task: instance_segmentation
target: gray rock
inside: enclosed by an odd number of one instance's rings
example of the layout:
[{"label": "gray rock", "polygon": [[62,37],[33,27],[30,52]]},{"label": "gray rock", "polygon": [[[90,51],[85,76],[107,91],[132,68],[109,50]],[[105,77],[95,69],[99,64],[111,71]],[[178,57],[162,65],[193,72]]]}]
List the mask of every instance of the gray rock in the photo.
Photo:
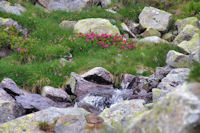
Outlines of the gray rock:
[{"label": "gray rock", "polygon": [[195,52],[193,52],[191,56],[192,56],[192,59],[198,62],[200,62],[200,48],[197,48]]},{"label": "gray rock", "polygon": [[192,25],[186,25],[183,29],[178,35],[178,37],[177,35],[173,42],[174,45],[177,45],[184,41],[190,41],[192,38],[196,33],[200,33],[200,29]]},{"label": "gray rock", "polygon": [[162,37],[162,39],[167,40],[165,41],[172,42],[175,38],[175,36],[171,33],[165,33]]},{"label": "gray rock", "polygon": [[141,35],[144,39],[144,37],[154,36],[161,37],[161,33],[155,29],[151,28],[147,28]]},{"label": "gray rock", "polygon": [[143,42],[150,43],[169,43],[165,40],[160,38],[161,37],[153,36],[149,36],[151,37],[146,37],[142,39],[139,40],[140,43],[145,43]]},{"label": "gray rock", "polygon": [[176,68],[178,69],[173,69],[166,77],[162,79],[161,83],[159,83],[159,85],[157,87],[158,89],[171,91],[175,89],[178,85],[181,85],[185,83],[187,78],[188,78],[190,71],[190,69],[186,68]]},{"label": "gray rock", "polygon": [[3,58],[4,58],[10,55],[11,54],[11,50],[7,48],[0,48],[0,59]]},{"label": "gray rock", "polygon": [[161,97],[165,96],[168,92],[167,90],[163,90],[155,88],[153,90],[152,88],[153,98],[153,103],[158,102]]},{"label": "gray rock", "polygon": [[88,81],[100,84],[103,84],[108,85],[113,83],[113,77],[111,73],[105,69],[101,67],[96,67],[92,69],[85,73],[81,75],[81,77]]},{"label": "gray rock", "polygon": [[199,47],[200,49],[200,33],[197,33],[193,35],[192,39],[188,41],[184,41],[179,44],[178,45],[179,48],[183,50],[183,51],[188,53],[191,54],[195,52]]},{"label": "gray rock", "polygon": [[173,50],[170,50],[167,55],[166,62],[167,64],[173,67],[178,68],[191,67],[191,66],[193,62],[192,58],[188,55],[185,55],[181,53],[177,52]]},{"label": "gray rock", "polygon": [[189,18],[182,19],[178,19],[175,23],[175,25],[178,29],[179,34],[182,30],[183,30],[185,26],[189,24],[190,25],[194,25],[192,26],[198,27],[198,18],[196,17],[187,17]]},{"label": "gray rock", "polygon": [[73,29],[75,25],[77,22],[78,21],[72,21],[64,20],[66,21],[62,21],[59,26],[65,28],[72,28]]},{"label": "gray rock", "polygon": [[25,114],[25,111],[21,105],[12,100],[13,101],[5,100],[0,100],[0,124],[3,123],[4,123],[11,120],[21,116]]},{"label": "gray rock", "polygon": [[14,14],[18,15],[22,15],[20,14],[26,11],[26,9],[19,4],[15,4],[13,7],[10,2],[6,1],[2,0],[4,1],[0,1],[0,11],[4,11],[5,12]]},{"label": "gray rock", "polygon": [[[177,89],[171,93],[167,94],[167,96],[163,98],[156,104],[154,106],[151,110],[144,113],[135,119],[133,121],[129,126],[125,132],[132,133],[152,133],[156,132],[163,133],[197,133],[199,132],[200,112],[200,101],[197,96],[193,93],[192,92],[188,85],[184,85],[181,87],[177,87]],[[195,90],[199,90],[200,88],[199,87]],[[196,94],[199,95],[200,93]]]},{"label": "gray rock", "polygon": [[125,23],[121,23],[122,30],[127,33],[128,33],[131,38],[136,38],[136,35],[133,33],[131,31],[127,26]]},{"label": "gray rock", "polygon": [[153,7],[145,7],[142,11],[139,16],[139,21],[142,26],[142,27],[146,28],[150,28],[155,29],[161,32],[163,32],[167,31],[172,21],[172,14],[169,13],[155,8]]},{"label": "gray rock", "polygon": [[70,97],[65,91],[61,89],[55,88],[49,86],[45,86],[42,90],[42,93],[41,93],[43,97],[47,97],[56,102],[72,102]]},{"label": "gray rock", "polygon": [[138,35],[146,30],[142,27],[141,26],[140,24],[136,23],[135,22],[131,20],[128,20],[125,22],[127,26],[131,31],[132,32],[136,35]]},{"label": "gray rock", "polygon": [[24,109],[28,111],[28,112],[32,112],[41,110],[51,107],[58,107],[59,105],[55,103],[55,102],[50,99],[43,97],[37,94],[27,94],[29,95],[25,95],[17,96],[15,97],[17,102],[18,103],[22,105]]},{"label": "gray rock", "polygon": [[21,32],[25,35],[26,33],[27,35],[28,31],[27,29],[23,29],[21,25],[18,24],[18,22],[13,20],[9,18],[1,18],[0,16],[0,26],[6,26],[6,28],[8,28],[14,26]]},{"label": "gray rock", "polygon": [[125,101],[111,105],[111,107],[104,110],[100,115],[104,120],[106,124],[107,124],[114,127],[122,127],[126,126],[136,117],[140,114],[145,111],[145,108],[143,104],[145,103],[145,101],[140,99],[133,99],[135,100]]},{"label": "gray rock", "polygon": [[0,85],[1,87],[2,88],[9,94],[13,97],[21,95],[24,95],[23,91],[19,89],[15,82],[11,79],[9,78],[4,78],[1,83]]},{"label": "gray rock", "polygon": [[79,101],[83,98],[88,94],[91,92],[97,91],[100,90],[108,90],[113,89],[113,86],[111,85],[104,85],[98,84],[91,82],[88,81],[81,77],[75,73],[71,73],[70,86],[72,93],[75,93],[73,94],[77,95],[77,100]]},{"label": "gray rock", "polygon": [[107,9],[105,10],[114,14],[118,13],[117,12],[111,9]]},{"label": "gray rock", "polygon": [[[58,118],[59,119],[61,117],[73,115],[74,116],[78,116],[80,117],[85,116],[89,113],[84,110],[85,109],[75,108],[59,108],[51,107],[45,110],[39,111],[35,113],[30,114],[16,119],[0,125],[0,132],[20,133],[40,133],[44,133],[46,132],[39,129],[39,124],[42,122],[46,122],[49,124],[54,124]],[[70,127],[70,122],[69,125]],[[79,126],[78,124],[77,126]]]},{"label": "gray rock", "polygon": [[123,74],[122,77],[120,84],[120,89],[128,89],[129,84],[130,84],[135,77],[134,75],[128,74]]},{"label": "gray rock", "polygon": [[9,101],[14,102],[15,100],[5,91],[3,91],[5,90],[0,87],[0,101]]}]

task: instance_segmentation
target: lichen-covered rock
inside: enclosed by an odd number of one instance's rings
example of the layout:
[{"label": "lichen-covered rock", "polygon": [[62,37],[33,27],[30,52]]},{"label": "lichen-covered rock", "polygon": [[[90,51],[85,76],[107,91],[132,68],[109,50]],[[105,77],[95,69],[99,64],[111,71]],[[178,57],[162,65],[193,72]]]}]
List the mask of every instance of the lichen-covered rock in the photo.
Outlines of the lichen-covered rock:
[{"label": "lichen-covered rock", "polygon": [[198,48],[195,50],[196,51],[191,54],[193,60],[198,61],[196,62],[200,62],[200,48]]},{"label": "lichen-covered rock", "polygon": [[11,120],[21,116],[25,114],[25,111],[22,106],[14,101],[4,100],[0,100],[0,124]]},{"label": "lichen-covered rock", "polygon": [[175,38],[175,36],[171,33],[165,33],[162,37],[162,39],[167,40],[165,41],[172,42]]},{"label": "lichen-covered rock", "polygon": [[180,43],[184,41],[188,41],[192,39],[192,38],[196,33],[200,33],[200,29],[192,25],[186,25],[183,29],[178,35],[178,37],[177,35],[173,42],[174,45],[178,45]]},{"label": "lichen-covered rock", "polygon": [[23,91],[19,89],[15,82],[11,79],[9,78],[4,78],[0,84],[1,88],[2,88],[9,94],[13,97],[21,95],[24,95]]},{"label": "lichen-covered rock", "polygon": [[77,22],[78,21],[72,21],[64,20],[66,21],[62,21],[59,26],[65,28],[72,28],[73,29],[75,25]]},{"label": "lichen-covered rock", "polygon": [[189,75],[190,71],[190,69],[186,68],[179,68],[171,70],[171,72],[164,78],[162,80],[158,85],[157,88],[163,90],[172,91],[179,85],[181,85],[185,83]]},{"label": "lichen-covered rock", "polygon": [[189,24],[189,25],[193,25],[194,27],[198,27],[198,18],[196,17],[190,17],[183,19],[179,19],[175,22],[175,26],[177,26],[179,34],[181,32],[185,26]]},{"label": "lichen-covered rock", "polygon": [[112,84],[114,79],[113,78],[112,74],[110,72],[105,69],[101,67],[96,67],[92,69],[85,73],[81,75],[81,77],[88,81],[100,84],[108,84],[106,85]]},{"label": "lichen-covered rock", "polygon": [[22,26],[18,24],[18,22],[13,20],[9,18],[1,18],[0,16],[0,26],[6,26],[6,28],[8,28],[12,26],[15,26],[18,30],[24,34],[27,34],[28,32],[28,30],[27,29],[23,29]]},{"label": "lichen-covered rock", "polygon": [[100,115],[104,120],[106,124],[110,125],[116,128],[117,128],[121,127],[126,126],[132,122],[132,120],[144,111],[145,111],[145,108],[143,104],[145,103],[145,101],[140,99],[135,99],[133,100],[125,101],[111,105],[111,107],[104,110]]},{"label": "lichen-covered rock", "polygon": [[[77,108],[61,108],[49,107],[51,108],[34,113],[24,116],[8,122],[0,125],[0,132],[20,133],[44,133],[46,132],[39,129],[39,124],[42,122],[46,122],[49,124],[53,124],[57,121],[56,120],[60,118],[60,117],[74,115],[72,116],[77,116],[82,117],[80,116],[85,116],[89,113],[83,109]],[[70,126],[70,122],[68,125]],[[80,120],[79,124],[81,122]],[[72,124],[73,126],[73,123]]]},{"label": "lichen-covered rock", "polygon": [[178,68],[191,67],[191,66],[193,62],[192,58],[188,55],[185,55],[181,53],[177,52],[173,50],[170,50],[167,55],[166,62],[167,64],[173,67]]},{"label": "lichen-covered rock", "polygon": [[77,33],[90,33],[92,31],[96,33],[97,34],[104,34],[102,33],[113,34],[120,33],[117,27],[111,24],[109,20],[104,19],[100,18],[87,18],[89,19],[84,19],[80,20],[75,24],[74,31]]},{"label": "lichen-covered rock", "polygon": [[47,97],[56,102],[72,102],[70,97],[65,91],[61,89],[55,88],[49,86],[45,86],[42,90],[42,96]]},{"label": "lichen-covered rock", "polygon": [[161,37],[153,36],[149,36],[151,37],[146,37],[138,41],[142,43],[142,42],[145,43],[143,42],[150,43],[169,43],[165,40],[160,38]]},{"label": "lichen-covered rock", "polygon": [[15,4],[13,7],[10,2],[6,1],[0,1],[0,11],[1,11],[14,14],[18,15],[22,15],[20,14],[26,11],[26,9],[19,4]]},{"label": "lichen-covered rock", "polygon": [[179,48],[183,50],[183,51],[188,53],[191,54],[195,52],[199,47],[200,49],[200,33],[197,33],[193,35],[192,39],[188,41],[184,41],[179,44],[178,45]]},{"label": "lichen-covered rock", "polygon": [[152,88],[153,98],[153,103],[158,102],[160,98],[166,95],[168,91],[155,88],[153,90]]},{"label": "lichen-covered rock", "polygon": [[[200,88],[199,84],[195,89],[194,86],[190,87],[190,85],[185,85],[181,87],[179,87],[174,91],[170,93],[165,97],[160,100],[157,104],[154,104],[154,106],[151,111],[146,112],[135,119],[133,121],[129,126],[125,132],[132,133],[163,133],[195,133],[199,132],[200,120],[200,101],[198,98],[200,93],[198,93]],[[196,93],[192,93],[192,87],[193,89],[197,91]]]},{"label": "lichen-covered rock", "polygon": [[144,37],[152,36],[156,36],[161,37],[161,33],[155,29],[151,28],[147,28],[141,35],[144,39]]},{"label": "lichen-covered rock", "polygon": [[161,32],[163,32],[167,31],[172,21],[172,14],[169,13],[155,8],[153,7],[145,7],[142,11],[140,15],[139,16],[139,21],[142,26],[142,27],[147,28],[152,28],[157,30]]}]

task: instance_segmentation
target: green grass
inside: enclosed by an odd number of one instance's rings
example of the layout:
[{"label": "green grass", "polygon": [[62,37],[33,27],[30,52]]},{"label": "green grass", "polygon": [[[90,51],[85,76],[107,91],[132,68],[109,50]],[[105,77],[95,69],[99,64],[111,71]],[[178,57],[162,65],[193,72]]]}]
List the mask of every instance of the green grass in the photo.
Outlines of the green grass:
[{"label": "green grass", "polygon": [[189,81],[198,82],[200,82],[200,63],[195,63],[190,73],[189,77]]},{"label": "green grass", "polygon": [[[118,48],[112,47],[106,49],[94,46],[92,43],[88,43],[82,39],[78,39],[75,41],[71,41],[74,35],[72,29],[61,29],[58,24],[65,20],[77,20],[85,18],[98,17],[102,18],[113,19],[116,21],[116,25],[119,25],[124,16],[119,14],[115,15],[107,12],[103,9],[96,7],[93,8],[88,11],[74,12],[55,11],[50,13],[46,13],[41,9],[30,4],[24,4],[28,10],[20,16],[0,12],[0,16],[6,18],[11,18],[15,20],[25,28],[29,29],[29,38],[31,43],[23,46],[29,48],[29,53],[24,55],[23,55],[18,52],[14,51],[12,55],[6,58],[1,59],[0,64],[0,81],[5,77],[13,79],[18,85],[33,92],[38,92],[43,86],[48,85],[56,87],[62,87],[68,79],[66,76],[69,77],[71,72],[81,73],[98,66],[104,67],[114,75],[118,76],[123,73],[137,74],[137,68],[144,67],[148,69],[144,74],[145,75],[151,74],[154,69],[158,66],[164,66],[167,52],[171,49],[178,51],[177,48],[169,44],[162,44],[158,45],[148,44],[138,44],[137,49],[118,52]],[[69,62],[63,67],[59,60],[70,53],[71,52],[73,56],[73,62]],[[118,53],[123,56],[119,58]],[[59,42],[62,37],[64,39]],[[135,15],[129,17],[134,17]]]}]

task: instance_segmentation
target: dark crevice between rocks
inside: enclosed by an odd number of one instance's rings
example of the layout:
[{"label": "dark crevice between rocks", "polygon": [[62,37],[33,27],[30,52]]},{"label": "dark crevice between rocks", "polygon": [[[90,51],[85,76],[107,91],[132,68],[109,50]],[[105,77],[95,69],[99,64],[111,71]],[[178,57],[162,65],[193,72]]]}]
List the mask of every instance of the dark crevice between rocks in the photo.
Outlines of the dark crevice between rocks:
[{"label": "dark crevice between rocks", "polygon": [[39,111],[39,110],[35,108],[30,108],[32,109],[25,109],[25,113],[26,115]]},{"label": "dark crevice between rocks", "polygon": [[3,88],[11,97],[15,99],[16,96],[18,96],[20,95],[16,93],[7,88]]},{"label": "dark crevice between rocks", "polygon": [[68,95],[71,95],[76,96],[72,93],[70,85],[68,84],[64,87],[64,91],[67,92]]},{"label": "dark crevice between rocks", "polygon": [[110,85],[113,83],[111,82],[110,82],[97,75],[90,75],[92,76],[88,76],[84,78],[85,80],[99,84],[106,85]]}]

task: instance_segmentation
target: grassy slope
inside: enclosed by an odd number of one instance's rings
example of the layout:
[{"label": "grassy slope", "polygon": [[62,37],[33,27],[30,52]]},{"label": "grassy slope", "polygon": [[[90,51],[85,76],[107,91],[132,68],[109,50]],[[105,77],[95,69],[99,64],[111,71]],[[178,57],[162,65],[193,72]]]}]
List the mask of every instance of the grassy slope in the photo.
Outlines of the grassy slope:
[{"label": "grassy slope", "polygon": [[[75,72],[80,73],[88,70],[94,67],[101,66],[107,69],[116,76],[118,76],[122,73],[126,73],[137,74],[137,68],[144,67],[150,71],[146,73],[149,73],[157,67],[165,65],[165,60],[167,52],[171,49],[179,50],[177,48],[167,44],[161,44],[157,46],[150,44],[139,44],[136,49],[127,51],[118,52],[118,48],[114,47],[105,49],[94,46],[96,44],[88,43],[84,40],[79,39],[76,41],[70,41],[73,37],[73,33],[71,29],[63,29],[59,28],[59,23],[63,20],[77,20],[85,18],[98,17],[102,18],[115,19],[118,26],[121,19],[132,18],[134,19],[138,17],[138,11],[142,9],[131,10],[132,14],[131,16],[129,11],[125,15],[125,8],[120,11],[123,15],[114,15],[99,8],[93,8],[89,11],[75,12],[70,12],[56,11],[51,13],[47,13],[40,9],[30,4],[25,4],[28,11],[21,16],[17,16],[0,12],[0,16],[6,18],[12,18],[28,29],[30,31],[29,38],[35,40],[32,45],[30,53],[25,62],[20,61],[20,56],[16,51],[10,56],[1,60],[0,63],[0,81],[5,77],[12,78],[19,85],[32,91],[35,91],[46,85],[50,85],[56,87],[61,87],[67,80],[66,76],[69,76],[71,72]],[[72,49],[70,51],[73,55],[73,63],[69,62],[64,66],[59,62],[60,58],[69,52],[68,48]],[[64,38],[61,42],[57,43],[60,38]],[[118,54],[122,54],[122,57],[119,57]],[[53,43],[49,43],[52,39]],[[57,46],[61,43],[61,47]]]}]

